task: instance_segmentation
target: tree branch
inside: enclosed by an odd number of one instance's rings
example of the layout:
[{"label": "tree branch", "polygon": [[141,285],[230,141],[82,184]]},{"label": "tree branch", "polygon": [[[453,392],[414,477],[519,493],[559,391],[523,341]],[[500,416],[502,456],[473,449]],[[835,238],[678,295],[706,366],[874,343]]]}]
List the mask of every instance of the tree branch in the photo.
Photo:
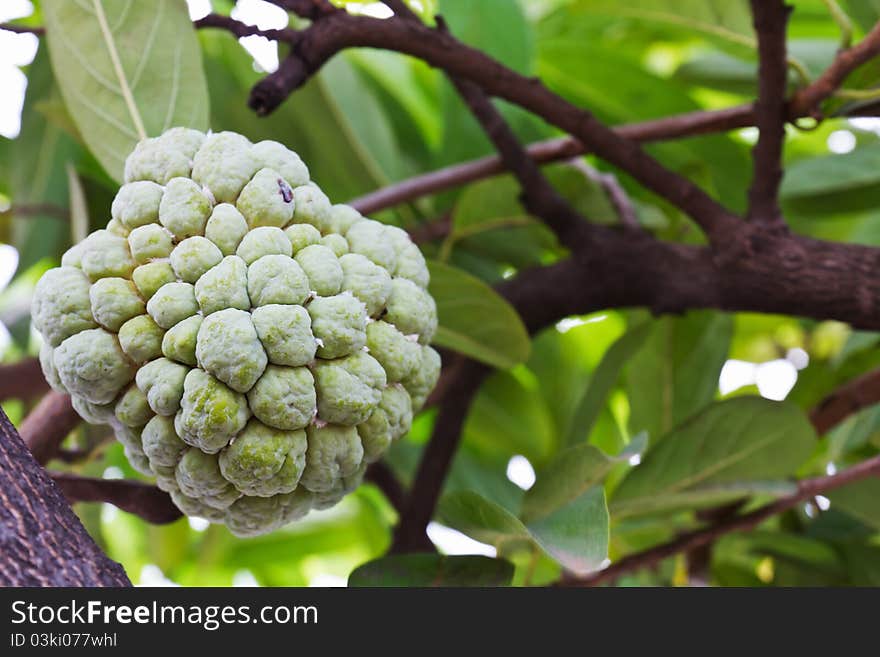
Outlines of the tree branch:
[{"label": "tree branch", "polygon": [[45,380],[38,360],[34,358],[26,358],[18,362],[7,365],[0,365],[0,402],[9,399],[20,399],[27,400],[35,397],[49,388]]},{"label": "tree branch", "polygon": [[82,420],[73,408],[69,396],[56,391],[52,391],[43,397],[39,404],[30,412],[21,425],[20,435],[37,462],[44,466],[56,454],[60,444],[64,439],[77,425]]},{"label": "tree branch", "polygon": [[783,173],[781,163],[785,133],[787,76],[788,70],[786,47],[786,27],[792,8],[780,0],[751,0],[754,26],[758,38],[759,66],[758,99],[755,105],[756,122],[759,130],[759,138],[753,150],[753,179],[748,193],[749,203],[747,219],[778,229],[785,229],[777,196]]},{"label": "tree branch", "polygon": [[92,540],[59,489],[34,459],[5,414],[0,408],[0,547],[0,586],[129,586],[130,582],[119,564],[112,562]]},{"label": "tree branch", "polygon": [[506,167],[518,181],[520,186],[520,200],[524,208],[532,215],[541,219],[557,236],[562,244],[574,251],[582,249],[589,238],[590,226],[548,182],[535,162],[531,160],[500,113],[478,86],[469,81],[457,78],[450,78],[453,84],[498,151]]},{"label": "tree branch", "polygon": [[295,42],[299,34],[296,30],[290,28],[278,29],[261,29],[256,26],[244,23],[233,18],[213,13],[193,22],[196,29],[214,28],[226,30],[239,38],[250,36],[261,36],[271,40],[279,41],[290,44]]},{"label": "tree branch", "polygon": [[476,392],[490,371],[488,367],[467,359],[460,370],[457,385],[447,391],[437,417],[431,438],[422,455],[413,484],[406,498],[400,521],[395,530],[391,553],[425,551],[433,549],[426,535],[425,530],[432,517],[441,492],[448,470],[461,439],[463,425]]},{"label": "tree branch", "polygon": [[713,242],[726,246],[741,221],[689,180],[665,168],[633,142],[622,138],[589,114],[549,91],[539,80],[522,76],[481,52],[462,43],[450,36],[419,23],[398,17],[378,19],[336,11],[317,20],[300,34],[300,38],[277,70],[256,84],[248,104],[262,116],[271,112],[291,93],[302,85],[332,56],[347,47],[373,47],[394,50],[418,57],[454,76],[472,81],[487,93],[507,100],[521,106],[575,137],[599,156],[627,172],[645,186],[689,214],[704,230]]},{"label": "tree branch", "polygon": [[588,179],[598,185],[604,192],[619,219],[622,226],[629,230],[637,230],[641,229],[637,214],[636,209],[626,192],[613,173],[606,173],[598,170],[582,159],[576,158],[569,161],[570,166],[580,172]]},{"label": "tree branch", "polygon": [[799,481],[795,492],[748,513],[735,516],[704,528],[686,533],[669,542],[624,558],[605,569],[586,577],[565,577],[558,584],[562,586],[594,586],[615,579],[628,572],[652,566],[669,557],[684,551],[689,551],[711,542],[728,533],[751,529],[768,519],[814,497],[853,482],[880,475],[880,454],[835,474]]},{"label": "tree branch", "polygon": [[821,102],[832,96],[835,91],[842,86],[848,76],[856,69],[880,53],[880,22],[878,22],[860,42],[851,48],[840,51],[831,65],[810,85],[800,90],[794,95],[789,104],[789,116],[805,116],[814,114]]},{"label": "tree branch", "polygon": [[[872,475],[880,475],[880,455],[834,475],[801,481],[796,492],[747,514],[735,515],[740,503],[702,512],[703,519],[714,520],[708,527],[686,533],[669,542],[622,559],[608,568],[586,577],[565,578],[561,584],[589,586],[612,580],[627,572],[651,566],[668,557],[683,551],[690,553],[703,552],[718,538],[727,533],[751,528],[765,520],[823,492]],[[825,435],[828,431],[854,413],[880,401],[880,368],[861,376],[845,384],[833,392],[817,405],[810,414],[810,420],[819,436]]]},{"label": "tree branch", "polygon": [[125,511],[136,515],[153,524],[167,524],[180,518],[183,514],[174,504],[169,495],[153,485],[133,480],[92,478],[64,472],[50,472],[51,476],[71,504],[78,502],[107,502]]},{"label": "tree branch", "polygon": [[369,466],[365,474],[365,480],[371,482],[379,488],[392,506],[400,513],[404,506],[406,497],[406,492],[388,465],[381,461],[377,461]]},{"label": "tree branch", "polygon": [[39,36],[45,35],[45,28],[38,26],[28,26],[11,23],[0,23],[0,30],[20,34],[33,34]]},{"label": "tree branch", "polygon": [[810,419],[817,432],[821,436],[826,434],[834,427],[852,414],[880,402],[880,368],[867,373],[851,381],[834,391],[820,402],[810,413]]}]

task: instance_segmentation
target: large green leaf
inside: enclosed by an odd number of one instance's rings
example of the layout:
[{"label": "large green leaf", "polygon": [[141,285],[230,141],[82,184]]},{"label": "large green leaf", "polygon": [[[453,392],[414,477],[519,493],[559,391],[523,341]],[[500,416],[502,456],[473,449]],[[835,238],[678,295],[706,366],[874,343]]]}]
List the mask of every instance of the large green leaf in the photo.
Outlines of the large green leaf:
[{"label": "large green leaf", "polygon": [[184,0],[160,0],[148,3],[131,0],[47,0],[43,6],[53,68],[67,106],[85,142],[110,175],[118,181],[122,179],[124,160],[140,139],[157,135],[174,125],[200,129],[208,128],[208,93],[202,66],[201,52]]},{"label": "large green leaf", "polygon": [[539,384],[527,371],[518,368],[513,372],[497,372],[484,383],[473,402],[464,427],[463,433],[465,441],[480,451],[506,459],[520,453],[537,466],[546,463],[557,447],[557,438],[549,411],[538,390]]},{"label": "large green leaf", "polygon": [[778,495],[792,492],[786,481],[810,455],[815,446],[815,432],[803,411],[791,403],[770,401],[757,397],[741,397],[715,403],[677,428],[648,450],[641,463],[628,474],[617,489],[611,502],[612,513],[619,517],[649,512],[714,504],[756,493]]},{"label": "large green leaf", "polygon": [[880,485],[880,478],[874,477],[843,486],[833,491],[828,494],[832,507],[838,510],[842,511],[877,530],[880,530]]},{"label": "large green leaf", "polygon": [[609,516],[603,487],[595,486],[577,498],[563,505],[548,515],[533,519],[528,525],[528,529],[539,546],[556,561],[575,573],[584,574],[599,569],[608,556],[609,532]]},{"label": "large green leaf", "polygon": [[349,577],[348,584],[353,587],[386,587],[405,586],[426,587],[449,586],[508,586],[512,580],[514,568],[512,564],[507,561],[480,556],[451,556],[432,554],[404,554],[384,557],[367,563],[354,570]]},{"label": "large green leaf", "polygon": [[511,552],[528,548],[533,539],[524,524],[512,513],[472,491],[453,491],[443,496],[438,506],[438,511],[443,523],[479,541],[491,545],[502,551]]},{"label": "large green leaf", "polygon": [[46,49],[41,48],[29,69],[28,82],[20,135],[9,145],[10,161],[15,163],[10,172],[10,187],[14,207],[54,207],[58,212],[40,211],[35,214],[22,213],[13,217],[12,238],[20,253],[19,269],[23,271],[41,259],[47,257],[57,258],[69,240],[70,227],[65,218],[69,202],[66,164],[77,161],[82,152],[73,139],[35,110],[36,106],[57,94]]},{"label": "large green leaf", "polygon": [[848,153],[814,157],[794,162],[787,167],[781,189],[782,198],[800,211],[811,214],[875,208],[880,197],[880,144],[872,143],[857,148]]},{"label": "large green leaf", "polygon": [[438,304],[439,327],[434,339],[434,344],[454,350],[498,368],[508,368],[528,358],[530,343],[528,334],[516,311],[485,283],[466,273],[442,263],[430,262],[429,267],[431,279],[429,290]]},{"label": "large green leaf", "polygon": [[626,387],[631,409],[629,424],[633,432],[647,431],[652,443],[712,401],[716,394],[719,373],[727,357],[732,330],[731,316],[715,312],[692,312],[682,317],[666,317],[653,321],[653,329],[640,350],[628,361],[626,369]]},{"label": "large green leaf", "polygon": [[643,344],[652,329],[650,322],[645,322],[629,330],[608,349],[599,365],[596,369],[576,409],[566,437],[562,444],[574,444],[589,434],[607,401],[608,396],[616,383],[625,364]]},{"label": "large green leaf", "polygon": [[494,546],[504,554],[539,548],[565,567],[577,573],[586,573],[598,568],[607,557],[608,543],[608,513],[603,489],[596,487],[550,513],[534,519],[528,526],[507,510],[471,491],[460,491],[444,495],[438,507],[439,514],[445,523],[477,540]]},{"label": "large green leaf", "polygon": [[689,35],[697,34],[718,43],[751,50],[756,46],[748,0],[576,0],[575,7],[591,14],[605,15],[634,20],[680,30]]},{"label": "large green leaf", "polygon": [[525,494],[520,515],[527,522],[546,516],[577,499],[601,483],[614,465],[640,454],[645,449],[647,442],[645,433],[635,437],[623,452],[614,457],[608,456],[590,444],[575,445],[559,453],[552,463],[540,472],[534,485]]}]

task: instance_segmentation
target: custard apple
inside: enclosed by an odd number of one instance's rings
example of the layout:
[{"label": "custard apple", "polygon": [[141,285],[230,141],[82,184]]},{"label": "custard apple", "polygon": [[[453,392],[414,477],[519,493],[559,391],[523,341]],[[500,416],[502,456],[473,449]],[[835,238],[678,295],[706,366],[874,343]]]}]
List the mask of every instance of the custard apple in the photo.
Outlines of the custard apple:
[{"label": "custard apple", "polygon": [[44,341],[39,360],[52,387],[69,393],[79,414],[89,422],[110,424],[134,468],[154,477],[184,513],[227,525],[234,534],[245,536],[266,533],[305,515],[311,509],[331,506],[360,484],[365,468],[406,432],[437,380],[441,361],[429,344],[437,327],[436,305],[427,290],[428,272],[423,256],[404,231],[363,217],[352,207],[331,204],[297,154],[275,141],[253,143],[231,131],[205,135],[191,129],[176,128],[138,144],[125,163],[125,181],[112,204],[110,223],[70,249],[36,284],[32,318]]}]

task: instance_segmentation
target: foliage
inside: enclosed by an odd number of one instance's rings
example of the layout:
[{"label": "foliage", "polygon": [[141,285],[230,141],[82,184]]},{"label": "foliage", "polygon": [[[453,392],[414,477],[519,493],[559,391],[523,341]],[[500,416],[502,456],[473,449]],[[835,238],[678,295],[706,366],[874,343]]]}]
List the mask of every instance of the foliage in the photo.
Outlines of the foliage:
[{"label": "foliage", "polygon": [[[474,400],[435,520],[495,548],[498,558],[417,556],[385,557],[397,514],[377,488],[367,484],[337,506],[265,537],[237,540],[225,528],[181,521],[160,528],[106,506],[83,504],[77,508],[90,533],[136,580],[149,564],[182,585],[221,585],[254,580],[266,586],[350,580],[353,585],[543,584],[558,578],[562,568],[584,573],[700,525],[699,509],[740,499],[750,506],[791,492],[794,480],[844,468],[880,452],[880,415],[870,408],[818,438],[809,424],[807,412],[834,388],[876,366],[878,336],[835,323],[776,316],[705,311],[655,317],[641,310],[613,310],[563,320],[533,336],[493,287],[532,266],[556,262],[566,254],[549,231],[521,207],[513,178],[498,176],[374,213],[374,218],[417,232],[444,219],[452,226],[446,236],[424,242],[441,322],[435,345],[473,357],[495,368]],[[0,317],[15,339],[2,358],[10,363],[39,352],[27,326],[28,299],[38,274],[57,263],[74,236],[105,224],[124,156],[142,132],[154,136],[170,125],[238,131],[254,141],[272,138],[299,152],[328,196],[341,202],[410,176],[492,152],[492,147],[441,72],[411,58],[368,49],[343,52],[268,118],[256,118],[246,104],[250,88],[262,76],[243,47],[227,31],[191,29],[183,0],[164,0],[162,13],[139,7],[123,17],[120,0],[43,1],[41,10],[50,35],[25,71],[29,82],[20,136],[0,142],[0,199],[11,208],[0,213],[0,237],[20,249],[20,266],[13,283],[0,293]],[[747,3],[650,0],[440,0],[451,31],[526,75],[538,75],[556,92],[612,125],[750,102],[756,90],[756,46]],[[878,584],[878,483],[870,479],[828,494],[829,509],[802,504],[748,532],[728,535],[713,547],[709,578],[717,585]],[[794,233],[880,247],[880,143],[877,123],[838,117],[809,130],[789,126],[781,203]],[[745,207],[754,130],[746,129],[648,145],[648,152],[738,212]],[[790,24],[791,86],[827,67],[838,47],[839,33],[821,0],[797,0]],[[692,243],[700,240],[689,218],[621,173],[588,156],[588,164],[617,175],[644,225],[664,240]],[[601,186],[568,163],[545,169],[556,188],[590,219],[610,226],[619,221]],[[728,359],[764,364],[772,361],[790,375],[801,349],[810,358],[784,402],[767,401],[770,368],[734,391],[719,392],[719,374]],[[83,474],[142,478],[127,465],[120,445],[101,443],[97,430],[79,428],[68,444],[95,447],[87,463],[51,465]],[[437,415],[430,407],[416,418],[410,434],[392,448],[386,461],[403,484],[410,484]],[[547,125],[499,102],[504,115],[524,142],[558,135]],[[681,583],[679,556],[620,584]],[[526,457],[538,478],[525,494],[504,476],[511,457]],[[872,3],[848,2],[860,38],[879,16]],[[865,89],[877,83],[877,65],[872,63],[846,83]],[[831,103],[840,114],[853,103],[842,98]],[[97,29],[86,13],[106,12]],[[837,151],[852,136],[852,150]]]}]

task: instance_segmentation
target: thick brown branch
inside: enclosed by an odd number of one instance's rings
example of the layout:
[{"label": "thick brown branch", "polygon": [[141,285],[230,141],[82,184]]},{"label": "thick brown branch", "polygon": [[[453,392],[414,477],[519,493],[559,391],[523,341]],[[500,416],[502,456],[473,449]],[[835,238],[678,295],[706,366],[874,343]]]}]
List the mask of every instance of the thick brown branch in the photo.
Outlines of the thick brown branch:
[{"label": "thick brown branch", "polygon": [[33,398],[42,393],[49,387],[46,383],[38,360],[34,358],[26,358],[16,363],[5,365],[0,365],[0,402],[11,398],[27,400]]},{"label": "thick brown branch", "polygon": [[153,485],[137,481],[118,479],[107,479],[83,477],[74,474],[61,472],[51,472],[52,478],[61,489],[70,503],[83,502],[107,502],[123,510],[136,515],[153,524],[167,524],[182,517],[182,513],[174,504],[168,494]]},{"label": "thick brown branch", "polygon": [[560,581],[561,586],[593,586],[613,580],[628,572],[652,566],[669,557],[685,551],[689,551],[711,542],[728,533],[751,529],[768,519],[814,497],[853,482],[880,475],[880,455],[834,474],[800,481],[795,492],[746,514],[738,515],[713,525],[684,534],[669,542],[627,557],[588,577],[568,577]]},{"label": "thick brown branch", "polygon": [[313,23],[301,36],[277,71],[266,77],[253,88],[249,103],[260,115],[270,113],[291,93],[298,88],[332,56],[347,47],[372,47],[394,50],[420,58],[456,77],[467,79],[477,84],[488,94],[502,98],[521,106],[575,137],[599,156],[627,172],[645,186],[689,214],[716,243],[726,243],[740,223],[737,218],[690,181],[665,168],[633,142],[622,138],[597,120],[588,112],[580,109],[548,90],[539,80],[522,76],[481,52],[458,41],[449,35],[405,18],[394,17],[383,20],[334,12]]},{"label": "thick brown branch", "polygon": [[753,150],[753,178],[749,191],[749,203],[747,219],[780,229],[784,226],[778,200],[778,193],[783,174],[781,162],[785,133],[787,76],[786,27],[792,8],[780,0],[751,0],[754,25],[758,40],[759,66],[758,98],[755,105],[756,123],[759,130],[759,138]]},{"label": "thick brown branch", "polygon": [[[708,248],[656,241],[642,233],[628,234],[594,225],[591,248],[557,264],[527,271],[497,287],[499,292],[513,305],[532,334],[569,315],[578,315],[609,308],[643,307],[658,313],[680,313],[690,309],[707,308],[729,311],[751,311],[840,320],[865,329],[880,330],[880,251],[866,247],[822,242],[794,235],[766,236],[752,245],[752,256],[721,263]],[[404,512],[407,522],[398,527],[394,550],[403,551],[425,547],[424,532],[441,490],[446,469],[460,440],[459,433],[474,393],[489,370],[461,357],[447,366],[433,401],[440,400],[441,409]]]},{"label": "thick brown branch", "polygon": [[0,408],[0,586],[126,586],[131,585],[120,565],[111,561],[92,540],[59,489],[34,459],[4,413]]},{"label": "thick brown branch", "polygon": [[21,426],[20,435],[38,463],[45,464],[56,454],[60,444],[69,433],[74,429],[81,420],[71,404],[70,396],[56,391],[47,394],[25,419]]}]

